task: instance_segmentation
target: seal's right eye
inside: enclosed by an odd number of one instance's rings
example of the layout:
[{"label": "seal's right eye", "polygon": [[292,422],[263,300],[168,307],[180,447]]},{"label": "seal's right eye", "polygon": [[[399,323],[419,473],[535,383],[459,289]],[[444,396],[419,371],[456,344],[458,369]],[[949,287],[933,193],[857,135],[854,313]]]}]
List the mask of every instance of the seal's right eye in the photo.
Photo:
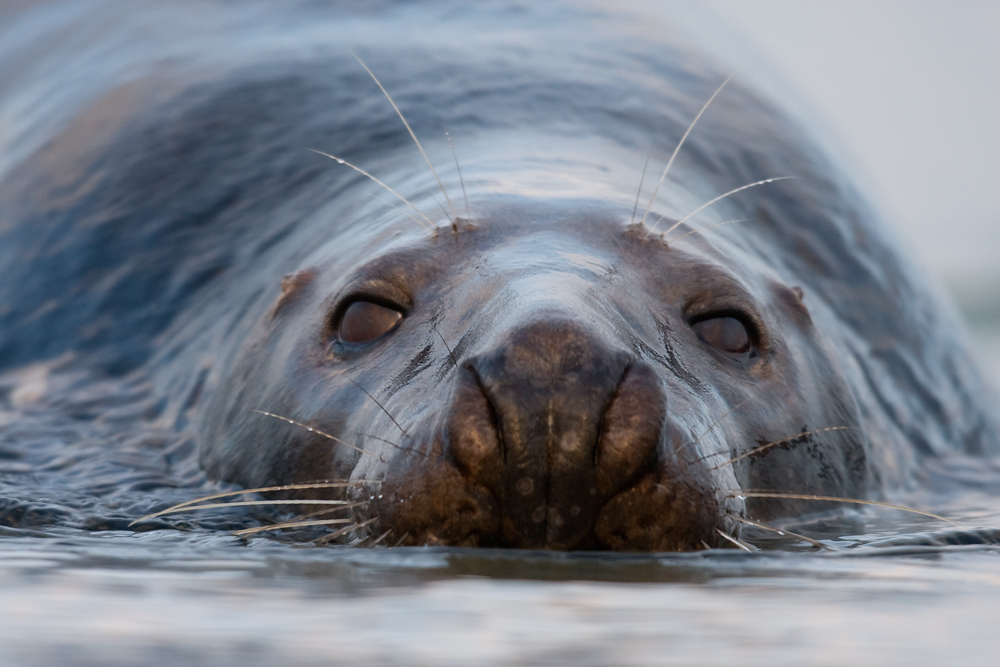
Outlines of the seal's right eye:
[{"label": "seal's right eye", "polygon": [[403,318],[403,314],[398,310],[371,302],[365,301],[355,301],[348,306],[341,316],[338,331],[338,337],[341,342],[355,344],[373,341],[393,331],[399,324]]}]

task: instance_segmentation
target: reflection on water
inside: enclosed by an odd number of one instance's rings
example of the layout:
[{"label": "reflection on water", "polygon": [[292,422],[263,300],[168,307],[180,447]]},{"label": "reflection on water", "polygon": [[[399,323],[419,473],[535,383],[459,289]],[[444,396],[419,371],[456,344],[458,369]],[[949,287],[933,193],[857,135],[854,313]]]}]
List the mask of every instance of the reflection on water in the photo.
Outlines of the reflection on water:
[{"label": "reflection on water", "polygon": [[898,547],[817,553],[715,551],[697,554],[657,556],[572,555],[422,548],[359,550],[298,547],[258,539],[245,546],[230,538],[161,532],[141,535],[114,533],[0,540],[0,661],[6,664],[213,664],[471,664],[751,664],[875,664],[986,663],[995,637],[988,630],[1000,606],[1000,549],[994,546]]}]

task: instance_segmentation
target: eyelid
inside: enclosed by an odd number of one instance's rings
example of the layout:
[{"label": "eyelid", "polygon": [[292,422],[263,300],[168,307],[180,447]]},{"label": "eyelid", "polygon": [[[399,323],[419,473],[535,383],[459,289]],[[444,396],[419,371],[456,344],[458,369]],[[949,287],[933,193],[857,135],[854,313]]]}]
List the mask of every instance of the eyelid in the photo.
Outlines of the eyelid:
[{"label": "eyelid", "polygon": [[721,318],[730,318],[738,320],[747,326],[749,318],[743,310],[731,308],[725,308],[716,310],[709,310],[690,315],[687,318],[689,325],[693,325],[697,323],[712,319]]},{"label": "eyelid", "polygon": [[342,320],[348,309],[353,305],[360,302],[369,303],[399,312],[404,318],[408,316],[409,312],[409,308],[393,301],[382,297],[365,293],[354,293],[352,292],[343,298],[339,299],[329,319],[335,330],[339,327]]},{"label": "eyelid", "polygon": [[688,299],[683,308],[684,315],[686,319],[704,318],[708,314],[719,312],[733,312],[742,313],[752,311],[753,299],[742,289],[731,285],[727,282],[722,286],[710,285],[705,287],[697,294]]},{"label": "eyelid", "polygon": [[338,298],[337,302],[340,306],[340,310],[346,309],[350,304],[356,301],[366,301],[401,311],[405,314],[412,309],[412,294],[393,281],[379,277],[363,278],[350,281],[350,290]]}]

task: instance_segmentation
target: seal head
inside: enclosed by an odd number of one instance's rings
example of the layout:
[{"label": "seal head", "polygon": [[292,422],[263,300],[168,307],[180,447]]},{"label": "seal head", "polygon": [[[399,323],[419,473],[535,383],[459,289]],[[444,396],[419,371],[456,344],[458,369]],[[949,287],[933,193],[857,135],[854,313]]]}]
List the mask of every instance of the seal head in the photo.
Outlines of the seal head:
[{"label": "seal head", "polygon": [[[627,219],[625,210],[582,199],[551,201],[509,195],[477,206],[480,216],[393,243],[389,248],[316,265],[292,280],[227,381],[239,391],[219,392],[209,437],[225,443],[203,460],[210,472],[251,486],[338,477],[380,482],[358,515],[403,543],[570,549],[689,550],[718,545],[737,532],[746,507],[739,489],[783,486],[818,495],[861,494],[869,481],[850,392],[827,353],[798,291],[773,281],[764,268],[741,266],[699,234],[672,244]],[[247,405],[261,405],[352,444],[333,444],[324,436],[261,417],[247,420]],[[251,437],[280,439],[281,446],[248,445]],[[836,425],[821,438],[810,432]]]}]

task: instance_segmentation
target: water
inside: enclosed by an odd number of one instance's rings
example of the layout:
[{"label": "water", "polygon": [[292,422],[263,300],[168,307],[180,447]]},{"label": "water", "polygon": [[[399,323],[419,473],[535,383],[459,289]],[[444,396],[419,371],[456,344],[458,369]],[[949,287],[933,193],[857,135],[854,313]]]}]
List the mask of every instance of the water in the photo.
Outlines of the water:
[{"label": "water", "polygon": [[[174,515],[129,526],[137,516],[223,488],[205,479],[195,464],[191,438],[156,420],[158,403],[154,389],[142,379],[96,382],[57,359],[0,376],[0,664],[51,665],[130,665],[415,664],[419,665],[514,664],[640,665],[677,664],[993,664],[1000,644],[994,629],[1000,605],[1000,462],[951,458],[928,472],[917,488],[891,500],[949,517],[951,522],[885,508],[862,508],[785,527],[814,538],[826,548],[761,531],[748,530],[747,541],[759,551],[717,550],[692,554],[613,555],[422,548],[355,549],[311,544],[310,535],[238,538],[231,531],[262,521],[264,510],[236,510]],[[1000,381],[1000,323],[976,305],[972,340],[988,376]],[[16,130],[0,123],[0,135]]]},{"label": "water", "polygon": [[996,545],[871,547],[824,553],[722,551],[660,556],[624,556],[409,548],[361,550],[302,547],[255,539],[248,544],[220,535],[110,533],[2,539],[0,657],[4,664],[374,664],[624,664],[990,664],[997,645],[992,629],[1000,601],[1000,562]]}]

